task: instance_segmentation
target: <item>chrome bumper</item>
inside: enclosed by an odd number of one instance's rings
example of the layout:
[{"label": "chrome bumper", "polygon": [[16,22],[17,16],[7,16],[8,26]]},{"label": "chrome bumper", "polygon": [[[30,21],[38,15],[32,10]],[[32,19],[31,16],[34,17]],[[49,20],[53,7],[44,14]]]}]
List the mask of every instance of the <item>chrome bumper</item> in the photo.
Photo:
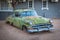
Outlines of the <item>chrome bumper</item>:
[{"label": "chrome bumper", "polygon": [[54,28],[40,28],[42,29],[38,29],[28,30],[28,32],[39,32],[43,31],[54,30]]}]

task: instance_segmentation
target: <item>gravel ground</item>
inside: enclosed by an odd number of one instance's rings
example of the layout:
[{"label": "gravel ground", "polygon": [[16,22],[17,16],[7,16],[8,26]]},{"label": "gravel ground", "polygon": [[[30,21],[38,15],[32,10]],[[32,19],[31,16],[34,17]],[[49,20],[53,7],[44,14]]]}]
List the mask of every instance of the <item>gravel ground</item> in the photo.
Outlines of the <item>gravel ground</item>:
[{"label": "gravel ground", "polygon": [[17,28],[12,26],[5,23],[5,21],[0,21],[0,40],[60,40],[60,19],[53,19],[53,23],[55,30],[52,32],[45,32],[47,31],[43,32],[36,33],[30,34],[25,32]]}]

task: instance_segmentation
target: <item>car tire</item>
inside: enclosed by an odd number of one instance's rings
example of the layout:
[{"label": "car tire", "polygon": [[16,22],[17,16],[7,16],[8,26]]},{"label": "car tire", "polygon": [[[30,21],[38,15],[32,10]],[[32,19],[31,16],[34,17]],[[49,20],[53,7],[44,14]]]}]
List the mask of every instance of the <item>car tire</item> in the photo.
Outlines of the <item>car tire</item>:
[{"label": "car tire", "polygon": [[13,22],[12,21],[11,26],[13,26]]},{"label": "car tire", "polygon": [[22,30],[25,32],[27,32],[27,30],[26,26],[23,25]]},{"label": "car tire", "polygon": [[10,22],[8,21],[5,22],[8,24],[10,24]]}]

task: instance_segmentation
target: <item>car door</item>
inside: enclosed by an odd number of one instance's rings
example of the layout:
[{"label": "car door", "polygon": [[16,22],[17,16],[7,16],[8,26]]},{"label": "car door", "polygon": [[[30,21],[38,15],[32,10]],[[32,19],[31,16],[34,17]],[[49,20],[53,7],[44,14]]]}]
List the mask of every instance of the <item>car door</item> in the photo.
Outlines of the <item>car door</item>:
[{"label": "car door", "polygon": [[19,14],[15,14],[15,16],[14,20],[13,25],[20,28],[20,19],[21,19]]}]

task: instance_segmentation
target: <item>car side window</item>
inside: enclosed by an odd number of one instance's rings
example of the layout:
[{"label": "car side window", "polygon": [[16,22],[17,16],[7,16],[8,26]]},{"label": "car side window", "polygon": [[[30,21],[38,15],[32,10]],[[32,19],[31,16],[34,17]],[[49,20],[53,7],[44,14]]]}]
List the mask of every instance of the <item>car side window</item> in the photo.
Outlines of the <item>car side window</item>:
[{"label": "car side window", "polygon": [[20,14],[16,13],[15,16],[16,17],[20,17]]},{"label": "car side window", "polygon": [[18,14],[15,14],[15,17],[18,17]]}]

